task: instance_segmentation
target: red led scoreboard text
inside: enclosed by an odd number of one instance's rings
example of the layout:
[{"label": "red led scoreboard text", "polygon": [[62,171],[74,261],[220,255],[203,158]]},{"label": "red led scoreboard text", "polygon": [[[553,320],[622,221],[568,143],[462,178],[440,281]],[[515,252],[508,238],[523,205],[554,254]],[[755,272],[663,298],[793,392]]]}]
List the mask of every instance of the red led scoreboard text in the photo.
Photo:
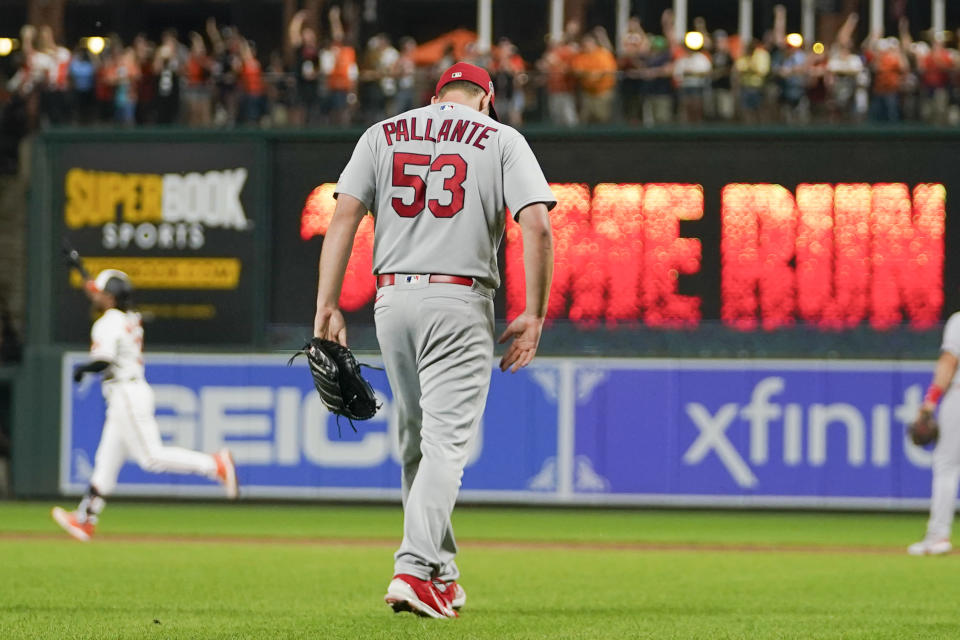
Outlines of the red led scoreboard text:
[{"label": "red led scoreboard text", "polygon": [[[879,331],[905,323],[919,330],[939,323],[943,302],[945,188],[940,184],[920,184],[911,189],[903,183],[799,184],[794,192],[776,184],[729,184],[721,190],[720,315],[725,325],[742,330],[772,330],[799,322],[825,329],[846,329],[866,323]],[[551,214],[555,243],[555,270],[548,314],[552,319],[568,319],[585,326],[643,323],[653,327],[692,328],[701,322],[701,298],[678,293],[678,277],[701,272],[701,239],[680,236],[680,221],[700,220],[704,214],[703,188],[694,184],[573,184],[551,184],[559,203]],[[341,303],[345,310],[356,310],[372,302],[376,287],[372,275],[373,219],[367,216],[361,224],[347,270]],[[508,319],[518,314],[525,303],[520,226],[508,219],[505,243],[505,285]],[[334,208],[333,184],[320,185],[310,195],[302,212],[301,237],[306,240],[325,233]]]}]

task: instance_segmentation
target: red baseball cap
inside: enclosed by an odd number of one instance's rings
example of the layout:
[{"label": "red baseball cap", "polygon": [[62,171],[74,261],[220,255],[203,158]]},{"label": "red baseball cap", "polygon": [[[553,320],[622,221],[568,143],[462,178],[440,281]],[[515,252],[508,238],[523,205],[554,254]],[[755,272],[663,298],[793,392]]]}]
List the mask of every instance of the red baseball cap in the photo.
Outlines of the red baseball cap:
[{"label": "red baseball cap", "polygon": [[470,82],[480,87],[490,95],[489,116],[495,120],[500,121],[494,108],[494,85],[487,71],[479,66],[464,62],[458,62],[448,68],[442,75],[436,86],[436,95],[439,96],[440,91],[446,84],[456,81],[465,81]]}]

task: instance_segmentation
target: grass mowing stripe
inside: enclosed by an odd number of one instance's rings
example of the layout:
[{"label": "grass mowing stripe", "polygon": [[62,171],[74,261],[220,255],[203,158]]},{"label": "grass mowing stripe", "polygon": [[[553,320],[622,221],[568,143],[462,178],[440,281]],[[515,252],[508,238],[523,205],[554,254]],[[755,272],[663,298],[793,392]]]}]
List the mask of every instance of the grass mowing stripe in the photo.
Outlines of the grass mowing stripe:
[{"label": "grass mowing stripe", "polygon": [[[702,552],[707,551],[753,553],[781,553],[785,552],[831,554],[903,554],[902,546],[885,547],[879,546],[849,546],[774,544],[755,545],[731,543],[714,543],[615,542],[517,540],[461,539],[459,545],[486,549],[570,551],[649,551]],[[250,545],[380,547],[397,547],[397,539],[331,538],[316,537],[308,538],[278,537],[218,536],[203,535],[197,536],[99,533],[94,538],[93,544],[116,543],[145,544]],[[0,533],[0,541],[24,542],[62,539],[62,533],[37,532],[27,533]]]}]

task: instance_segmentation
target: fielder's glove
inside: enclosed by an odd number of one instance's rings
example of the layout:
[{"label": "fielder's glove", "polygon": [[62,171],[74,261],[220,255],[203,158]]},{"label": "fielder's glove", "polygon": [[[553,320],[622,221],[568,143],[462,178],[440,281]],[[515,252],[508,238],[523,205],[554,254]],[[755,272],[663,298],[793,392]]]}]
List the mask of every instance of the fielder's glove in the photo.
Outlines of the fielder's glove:
[{"label": "fielder's glove", "polygon": [[913,443],[918,446],[923,446],[937,442],[939,434],[939,430],[937,422],[931,410],[926,409],[921,409],[915,421],[909,427],[908,432]]},{"label": "fielder's glove", "polygon": [[288,365],[300,354],[306,355],[314,383],[323,403],[331,413],[348,418],[354,430],[353,420],[367,420],[374,416],[379,407],[372,386],[361,376],[360,367],[350,350],[336,342],[315,337],[299,351],[290,358]]}]

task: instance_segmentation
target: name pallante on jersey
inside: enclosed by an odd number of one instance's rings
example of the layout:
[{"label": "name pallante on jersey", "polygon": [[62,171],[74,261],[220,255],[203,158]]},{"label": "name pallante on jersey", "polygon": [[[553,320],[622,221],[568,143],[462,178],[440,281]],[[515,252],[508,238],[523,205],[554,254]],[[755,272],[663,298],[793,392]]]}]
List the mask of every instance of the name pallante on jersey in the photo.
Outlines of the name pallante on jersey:
[{"label": "name pallante on jersey", "polygon": [[437,103],[399,114],[369,127],[361,137],[339,179],[335,193],[350,195],[364,204],[375,218],[373,262],[374,274],[444,274],[473,278],[491,290],[499,285],[497,250],[504,233],[508,208],[515,216],[531,203],[545,203],[549,209],[556,202],[533,153],[523,136],[508,124],[501,123],[472,108],[452,103]]},{"label": "name pallante on jersey", "polygon": [[411,117],[383,123],[382,128],[387,146],[392,146],[395,141],[415,141],[440,142],[447,141],[471,144],[475,147],[482,150],[487,149],[482,143],[491,135],[500,129],[467,119],[454,120],[445,118],[440,125],[435,137],[433,134],[434,124],[433,118],[427,118],[425,123],[418,127],[417,117]]}]

